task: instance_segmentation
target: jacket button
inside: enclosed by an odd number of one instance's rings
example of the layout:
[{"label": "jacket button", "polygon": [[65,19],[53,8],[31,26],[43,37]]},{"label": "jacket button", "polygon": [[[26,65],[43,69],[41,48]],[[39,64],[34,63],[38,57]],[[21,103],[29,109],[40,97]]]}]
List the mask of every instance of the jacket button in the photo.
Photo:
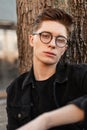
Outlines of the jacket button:
[{"label": "jacket button", "polygon": [[22,116],[20,112],[18,115],[18,118],[21,118]]},{"label": "jacket button", "polygon": [[31,103],[31,107],[35,106],[33,105],[35,104]]},{"label": "jacket button", "polygon": [[33,86],[32,84],[32,88],[35,88],[34,84]]}]

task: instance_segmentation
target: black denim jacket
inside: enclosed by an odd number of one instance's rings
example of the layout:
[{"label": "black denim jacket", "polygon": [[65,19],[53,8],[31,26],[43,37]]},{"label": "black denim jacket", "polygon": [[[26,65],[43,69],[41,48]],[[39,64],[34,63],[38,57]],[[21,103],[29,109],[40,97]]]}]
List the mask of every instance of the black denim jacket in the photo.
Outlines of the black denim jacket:
[{"label": "black denim jacket", "polygon": [[[87,66],[86,64],[74,65],[65,64],[65,65],[58,64],[57,66],[56,73],[56,77],[54,82],[53,91],[53,100],[56,106],[56,108],[58,108],[71,103],[75,104],[75,105],[84,110],[85,114],[85,118],[83,122],[81,122],[64,126],[52,129],[55,130],[87,130]],[[20,76],[9,85],[7,89],[7,114],[8,120],[7,129],[10,130],[14,130],[19,127],[33,119],[32,116],[32,110],[34,107],[32,100],[31,90],[34,90],[34,83],[33,70],[33,66],[32,69],[28,72],[25,73]],[[35,97],[37,96],[35,93]],[[44,107],[43,105],[42,107]]]}]

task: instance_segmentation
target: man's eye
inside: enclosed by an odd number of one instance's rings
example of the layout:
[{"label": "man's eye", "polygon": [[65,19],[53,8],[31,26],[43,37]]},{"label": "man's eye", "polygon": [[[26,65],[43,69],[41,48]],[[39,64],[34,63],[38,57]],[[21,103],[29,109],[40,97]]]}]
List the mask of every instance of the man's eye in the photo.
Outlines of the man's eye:
[{"label": "man's eye", "polygon": [[63,39],[57,39],[57,41],[61,42],[65,42],[64,41]]},{"label": "man's eye", "polygon": [[61,43],[65,43],[67,41],[65,39],[59,38],[58,37],[57,42]]},{"label": "man's eye", "polygon": [[42,37],[47,39],[50,38],[50,35],[44,34],[42,34]]}]

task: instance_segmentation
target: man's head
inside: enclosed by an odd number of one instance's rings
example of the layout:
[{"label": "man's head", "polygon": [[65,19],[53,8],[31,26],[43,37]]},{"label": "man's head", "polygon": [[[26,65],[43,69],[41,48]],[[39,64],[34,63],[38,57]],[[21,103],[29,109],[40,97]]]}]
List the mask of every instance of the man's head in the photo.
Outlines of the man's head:
[{"label": "man's head", "polygon": [[57,8],[48,8],[50,9],[45,9],[42,13],[38,15],[34,23],[33,30],[33,31],[37,31],[40,27],[43,21],[50,21],[48,20],[53,21],[60,22],[62,24],[66,27],[68,35],[70,35],[72,31],[73,24],[73,20],[71,16],[69,14],[62,10]]},{"label": "man's head", "polygon": [[33,48],[33,59],[34,63],[39,63],[47,65],[53,65],[55,66],[58,62],[59,60],[66,50],[68,46],[67,42],[69,34],[71,33],[72,23],[72,18],[68,14],[63,11],[59,9],[46,9],[36,18],[33,29],[33,34],[29,36],[30,40],[30,44]]}]

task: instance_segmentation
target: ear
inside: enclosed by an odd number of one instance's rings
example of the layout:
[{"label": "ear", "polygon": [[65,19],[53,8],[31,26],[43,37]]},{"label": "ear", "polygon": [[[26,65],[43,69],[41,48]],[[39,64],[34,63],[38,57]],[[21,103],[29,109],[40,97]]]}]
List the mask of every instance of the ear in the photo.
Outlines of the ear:
[{"label": "ear", "polygon": [[66,52],[69,46],[67,44],[65,47],[65,50]]},{"label": "ear", "polygon": [[32,48],[33,46],[33,38],[34,40],[33,35],[29,35],[29,43]]}]

